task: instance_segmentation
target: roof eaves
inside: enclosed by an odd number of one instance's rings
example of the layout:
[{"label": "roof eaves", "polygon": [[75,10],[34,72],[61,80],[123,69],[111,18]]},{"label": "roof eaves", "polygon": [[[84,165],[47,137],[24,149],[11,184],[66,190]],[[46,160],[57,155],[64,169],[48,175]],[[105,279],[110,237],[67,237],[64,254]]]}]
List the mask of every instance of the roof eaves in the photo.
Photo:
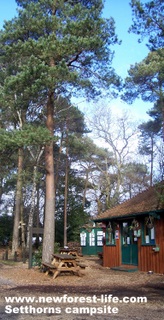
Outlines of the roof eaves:
[{"label": "roof eaves", "polygon": [[116,220],[116,219],[118,220],[132,217],[132,218],[136,216],[146,215],[150,214],[149,215],[157,214],[157,213],[159,214],[163,212],[164,212],[164,210],[155,210],[151,211],[141,212],[136,213],[132,213],[124,215],[120,215],[112,216],[110,218],[110,216],[102,218],[94,219],[92,220],[95,222],[105,221],[110,220]]}]

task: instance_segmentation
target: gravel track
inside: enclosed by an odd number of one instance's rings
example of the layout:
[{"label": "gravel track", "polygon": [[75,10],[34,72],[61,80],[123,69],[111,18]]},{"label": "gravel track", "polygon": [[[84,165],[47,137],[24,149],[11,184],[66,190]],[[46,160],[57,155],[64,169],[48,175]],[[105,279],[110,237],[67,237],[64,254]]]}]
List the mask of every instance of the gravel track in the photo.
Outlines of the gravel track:
[{"label": "gravel track", "polygon": [[[150,275],[140,272],[130,273],[113,271],[107,268],[102,267],[99,260],[95,258],[86,258],[85,263],[89,266],[83,271],[84,275],[80,277],[63,274],[54,280],[50,276],[46,276],[35,268],[29,270],[27,266],[20,263],[15,266],[0,265],[0,320],[6,320],[10,319],[15,320],[33,320],[47,319],[62,320],[86,320],[90,319],[97,320],[162,320],[164,313],[164,275],[154,274]],[[102,294],[104,298],[112,295],[112,297],[118,297],[119,301],[126,297],[146,297],[148,302],[140,303],[125,303],[103,302],[99,300]],[[35,297],[34,303],[20,302],[9,303],[5,301],[5,297]],[[69,299],[65,301],[56,303],[50,300],[54,297],[66,297],[66,295],[77,302],[70,302]],[[48,302],[39,302],[39,297],[44,297]],[[77,301],[77,297],[83,297],[86,302]],[[95,295],[96,302],[87,300],[90,296],[92,299]],[[118,308],[118,313],[112,313],[113,308]],[[34,313],[30,314],[30,304],[33,309],[31,309]],[[55,313],[57,309],[60,314]],[[11,307],[6,308],[9,304]]]}]

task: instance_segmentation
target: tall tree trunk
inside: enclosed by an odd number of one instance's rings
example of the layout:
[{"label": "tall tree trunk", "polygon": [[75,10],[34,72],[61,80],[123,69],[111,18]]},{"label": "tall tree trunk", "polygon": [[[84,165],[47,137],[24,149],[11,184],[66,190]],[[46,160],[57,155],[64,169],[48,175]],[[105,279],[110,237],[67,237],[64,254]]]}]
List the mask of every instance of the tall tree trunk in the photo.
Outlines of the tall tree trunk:
[{"label": "tall tree trunk", "polygon": [[66,147],[66,160],[65,175],[65,190],[64,205],[64,246],[67,246],[67,207],[68,191],[68,147]]},{"label": "tall tree trunk", "polygon": [[[60,140],[59,152],[58,153],[58,157],[56,159],[55,175],[55,185],[54,189],[55,187],[54,191],[55,197],[56,199],[56,194],[58,186],[59,172],[59,167],[61,159],[61,155],[63,146],[62,147],[63,141],[63,133]],[[56,209],[56,202],[55,204],[55,211]]]},{"label": "tall tree trunk", "polygon": [[21,235],[21,243],[22,257],[24,257],[25,253],[26,244],[25,237],[25,225],[24,221],[23,206],[23,201],[21,201],[21,210],[20,208],[21,215],[20,219]]},{"label": "tall tree trunk", "polygon": [[[33,225],[37,227],[38,229],[40,226],[40,222],[39,207],[40,194],[39,183],[37,183],[36,188],[36,206],[35,204],[36,210],[36,214],[34,216],[34,220]],[[35,247],[38,248],[39,248],[40,244],[40,236],[42,235],[37,234],[36,236]]]},{"label": "tall tree trunk", "polygon": [[33,185],[32,189],[31,206],[29,216],[28,224],[27,241],[27,248],[29,248],[30,240],[30,227],[33,227],[33,223],[35,207],[36,190],[37,186],[37,179],[38,167],[40,159],[44,151],[44,147],[42,147],[40,151],[38,153],[36,157],[34,156],[33,152],[29,149],[31,155],[34,160],[35,160],[36,164],[34,165],[33,172]]},{"label": "tall tree trunk", "polygon": [[105,210],[109,209],[111,205],[111,201],[109,200],[111,200],[110,187],[111,183],[110,178],[110,176],[108,172],[108,160],[106,157],[105,162],[106,169],[105,171],[106,187],[106,201],[105,206],[106,204]]},{"label": "tall tree trunk", "polygon": [[18,250],[19,244],[19,225],[21,217],[21,210],[22,192],[22,180],[23,162],[23,149],[21,148],[19,148],[18,153],[18,173],[16,190],[15,205],[14,223],[13,232],[12,250],[12,254],[13,254]]},{"label": "tall tree trunk", "polygon": [[154,185],[153,184],[153,176],[154,162],[154,141],[153,134],[149,137],[151,137],[151,147],[150,162],[150,186]]},{"label": "tall tree trunk", "polygon": [[[51,256],[54,252],[54,247],[55,225],[55,194],[54,173],[54,167],[53,146],[53,141],[46,146],[45,151],[46,173],[46,198],[45,211],[44,228],[43,249],[42,258],[43,262],[50,262],[51,260]],[[46,123],[47,127],[50,132],[51,136],[53,136],[54,132],[54,121],[53,117],[54,113],[54,104],[53,93],[49,93],[49,98],[47,104],[47,119]]]},{"label": "tall tree trunk", "polygon": [[36,185],[37,171],[37,167],[35,164],[33,171],[33,185],[32,189],[31,206],[29,216],[28,223],[27,240],[27,249],[29,248],[30,240],[30,227],[33,227],[33,220],[35,207],[35,203],[36,189]]},{"label": "tall tree trunk", "polygon": [[83,199],[82,203],[83,207],[83,211],[85,209],[86,199],[87,190],[89,179],[89,168],[87,168],[86,171],[85,183],[83,195]]}]

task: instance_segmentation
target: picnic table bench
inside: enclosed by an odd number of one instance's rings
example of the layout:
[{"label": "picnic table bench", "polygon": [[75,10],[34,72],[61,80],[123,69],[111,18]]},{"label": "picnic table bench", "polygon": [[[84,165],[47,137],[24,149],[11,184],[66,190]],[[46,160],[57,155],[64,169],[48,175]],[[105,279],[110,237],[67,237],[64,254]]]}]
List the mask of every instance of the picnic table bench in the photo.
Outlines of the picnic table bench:
[{"label": "picnic table bench", "polygon": [[50,274],[48,273],[51,272],[52,270],[52,273],[55,269],[56,271],[56,266],[51,263],[45,263],[47,262],[43,263],[42,262],[42,266],[46,272],[46,275]]},{"label": "picnic table bench", "polygon": [[60,251],[61,254],[66,254],[71,255],[77,257],[79,256],[78,251],[77,249],[65,248],[61,248]]},{"label": "picnic table bench", "polygon": [[77,264],[76,259],[74,256],[66,254],[53,254],[53,259],[51,263],[42,263],[42,266],[46,268],[46,274],[53,273],[53,279],[54,279],[62,272],[67,272],[71,273],[76,274],[79,276],[81,276],[82,275],[80,271],[80,266]]}]

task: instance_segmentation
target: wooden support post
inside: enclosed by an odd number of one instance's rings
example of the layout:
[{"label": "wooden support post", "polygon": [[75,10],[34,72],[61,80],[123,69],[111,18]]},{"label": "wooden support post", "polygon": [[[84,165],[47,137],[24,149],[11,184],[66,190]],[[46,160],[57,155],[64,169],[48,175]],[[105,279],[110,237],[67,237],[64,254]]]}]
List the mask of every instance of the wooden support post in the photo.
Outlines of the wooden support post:
[{"label": "wooden support post", "polygon": [[15,251],[14,254],[14,260],[16,263],[17,259],[17,251]]},{"label": "wooden support post", "polygon": [[8,260],[8,249],[5,250],[4,260]]},{"label": "wooden support post", "polygon": [[23,248],[22,253],[22,257],[23,263],[26,263],[26,251],[24,247]]}]

